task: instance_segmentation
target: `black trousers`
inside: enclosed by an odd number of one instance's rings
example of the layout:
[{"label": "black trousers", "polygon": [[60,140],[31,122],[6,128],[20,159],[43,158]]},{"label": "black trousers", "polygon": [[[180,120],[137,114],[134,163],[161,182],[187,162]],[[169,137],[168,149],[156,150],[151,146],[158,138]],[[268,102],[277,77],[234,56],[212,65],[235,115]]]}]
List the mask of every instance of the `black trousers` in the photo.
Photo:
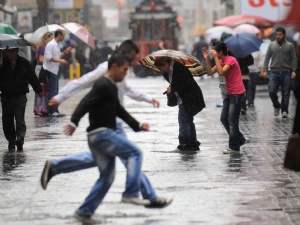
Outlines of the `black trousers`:
[{"label": "black trousers", "polygon": [[13,143],[16,139],[21,141],[24,142],[26,131],[25,115],[25,111],[27,100],[26,94],[21,94],[21,95],[10,97],[4,95],[3,94],[1,98],[2,108],[2,122],[4,135],[8,142]]}]

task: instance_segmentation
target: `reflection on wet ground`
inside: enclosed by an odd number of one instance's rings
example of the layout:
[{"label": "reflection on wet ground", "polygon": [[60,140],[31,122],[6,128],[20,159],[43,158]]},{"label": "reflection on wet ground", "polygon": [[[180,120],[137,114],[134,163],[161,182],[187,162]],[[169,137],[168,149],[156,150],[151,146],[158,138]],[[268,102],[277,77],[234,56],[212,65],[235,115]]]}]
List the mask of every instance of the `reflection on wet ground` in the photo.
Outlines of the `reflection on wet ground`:
[{"label": "reflection on wet ground", "polygon": [[10,152],[8,151],[4,153],[3,158],[3,164],[2,171],[3,169],[3,174],[5,174],[13,170],[17,167],[26,162],[26,157],[24,152]]},{"label": "reflection on wet ground", "polygon": [[[228,147],[228,136],[219,120],[221,109],[216,107],[221,98],[217,80],[197,79],[206,100],[206,108],[194,118],[201,150],[196,152],[181,152],[175,150],[178,143],[178,109],[174,107],[166,107],[166,97],[161,94],[167,85],[160,77],[142,79],[129,79],[128,83],[150,93],[161,102],[161,108],[155,110],[151,105],[126,99],[126,107],[140,122],[149,122],[151,131],[134,133],[129,128],[125,127],[128,138],[138,145],[144,151],[143,169],[149,177],[158,194],[174,197],[174,202],[167,209],[151,210],[142,207],[120,203],[126,177],[125,169],[118,159],[116,179],[109,193],[95,215],[97,220],[105,221],[109,224],[125,225],[129,224],[142,225],[235,224],[239,225],[262,224],[300,224],[300,174],[284,169],[282,165],[287,141],[291,131],[294,113],[294,98],[291,96],[290,112],[288,120],[273,116],[273,109],[269,99],[266,86],[259,86],[254,108],[248,108],[247,114],[240,117],[240,128],[250,142],[243,146],[240,154],[225,155],[221,152]],[[70,116],[78,102],[86,91],[62,104],[61,110],[68,115],[62,118],[34,117],[32,113],[33,95],[29,95],[26,114],[27,122],[27,134],[23,152],[7,152],[7,145],[1,129],[0,134],[0,158],[2,162],[0,166],[0,224],[50,225],[65,224],[78,224],[72,214],[85,197],[99,175],[96,168],[69,174],[60,175],[52,178],[46,192],[40,188],[39,179],[46,159],[52,159],[88,150],[86,138],[87,117],[83,118],[78,128],[72,137],[65,137],[62,132],[63,126],[69,122]]]}]

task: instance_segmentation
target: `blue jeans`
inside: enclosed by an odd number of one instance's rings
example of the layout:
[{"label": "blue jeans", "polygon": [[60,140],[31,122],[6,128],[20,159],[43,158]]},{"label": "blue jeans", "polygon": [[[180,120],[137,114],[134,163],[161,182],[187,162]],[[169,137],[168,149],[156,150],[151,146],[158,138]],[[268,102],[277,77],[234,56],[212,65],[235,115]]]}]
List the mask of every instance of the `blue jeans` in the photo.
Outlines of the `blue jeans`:
[{"label": "blue jeans", "polygon": [[245,139],[242,133],[240,132],[239,127],[239,118],[242,105],[245,97],[246,97],[244,93],[239,95],[226,95],[226,96],[223,102],[223,105],[220,119],[224,127],[229,135],[229,148],[233,150],[239,151],[241,146],[243,142],[244,144]]},{"label": "blue jeans", "polygon": [[102,201],[112,184],[115,176],[115,157],[119,156],[122,160],[127,162],[125,165],[127,169],[127,175],[126,190],[123,194],[123,197],[138,197],[140,190],[140,178],[142,162],[142,153],[137,146],[136,146],[126,138],[112,129],[107,129],[107,130],[88,135],[88,143],[92,152],[100,173],[101,174],[94,186],[82,205],[75,211],[81,215],[92,216],[99,205]]},{"label": "blue jeans", "polygon": [[248,85],[248,91],[247,95],[248,101],[248,105],[253,104],[254,104],[254,101],[256,93],[257,80],[259,75],[259,72],[251,72],[253,73],[249,73],[249,80],[250,78]]},{"label": "blue jeans", "polygon": [[[289,71],[280,72],[274,71],[270,71],[269,74],[269,81],[268,85],[269,91],[269,95],[273,104],[274,108],[281,108],[282,113],[283,112],[287,112],[288,113],[289,102],[290,94],[291,76],[291,72]],[[281,90],[282,98],[281,105],[278,100],[278,96],[277,94],[280,86]]]},{"label": "blue jeans", "polygon": [[[58,81],[59,77],[57,74],[50,73],[49,78],[49,89],[48,98],[49,100],[53,97],[58,94],[58,89],[59,89],[58,85]],[[57,112],[58,114],[59,110],[58,112],[58,107],[54,107],[56,108],[48,108],[49,115],[50,114],[54,114],[52,113]]]},{"label": "blue jeans", "polygon": [[[64,157],[59,159],[52,160],[51,165],[52,174],[55,175],[63,173],[68,173],[90,168],[97,166],[93,156],[91,152],[85,152],[73,155]],[[142,172],[141,171],[140,181],[140,185],[141,193],[144,199],[148,199],[151,201],[156,200],[157,196],[154,189],[151,184],[147,176]],[[123,129],[122,124],[123,123],[117,123],[117,133],[120,135],[124,136],[126,139],[126,135]],[[127,166],[127,160],[120,158],[122,163]]]},{"label": "blue jeans", "polygon": [[193,116],[188,115],[182,104],[180,104],[179,107],[178,117],[179,129],[179,140],[183,139],[188,141],[189,140],[193,142],[197,141],[196,131],[194,122],[192,121],[194,120]]}]

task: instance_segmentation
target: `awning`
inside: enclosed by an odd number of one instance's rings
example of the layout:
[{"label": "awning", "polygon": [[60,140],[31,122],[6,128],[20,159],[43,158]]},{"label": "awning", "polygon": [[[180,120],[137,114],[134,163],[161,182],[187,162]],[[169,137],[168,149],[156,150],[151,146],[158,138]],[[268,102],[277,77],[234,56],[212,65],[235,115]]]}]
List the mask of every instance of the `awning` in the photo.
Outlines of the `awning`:
[{"label": "awning", "polygon": [[15,14],[13,13],[17,12],[17,7],[16,6],[12,7],[6,6],[7,5],[3,6],[1,3],[0,5],[0,11],[2,11],[9,14]]}]

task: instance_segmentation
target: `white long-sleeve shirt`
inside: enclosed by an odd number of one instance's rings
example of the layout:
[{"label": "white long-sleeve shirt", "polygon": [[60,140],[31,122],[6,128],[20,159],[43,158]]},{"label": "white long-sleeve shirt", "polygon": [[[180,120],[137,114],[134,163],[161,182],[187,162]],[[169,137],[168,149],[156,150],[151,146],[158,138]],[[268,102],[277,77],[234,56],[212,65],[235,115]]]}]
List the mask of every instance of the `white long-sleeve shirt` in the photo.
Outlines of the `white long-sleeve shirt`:
[{"label": "white long-sleeve shirt", "polygon": [[53,39],[46,45],[45,50],[44,56],[43,67],[46,71],[47,70],[56,75],[58,75],[59,67],[59,62],[55,62],[51,61],[51,58],[56,58],[60,59],[60,55],[61,53],[60,48],[58,44],[55,39]]},{"label": "white long-sleeve shirt", "polygon": [[[95,81],[106,74],[108,69],[108,63],[107,61],[98,65],[98,67],[94,70],[86,74],[79,79],[70,81],[61,89],[60,89],[59,93],[55,96],[54,97],[58,103],[61,103],[70,97],[82,90],[86,88],[90,88],[94,85]],[[126,95],[131,98],[137,101],[145,101],[150,103],[152,99],[153,98],[146,93],[140,90],[132,88],[126,82],[124,78],[123,81],[117,83],[118,91],[118,95],[121,105],[124,105],[124,95]]]}]

